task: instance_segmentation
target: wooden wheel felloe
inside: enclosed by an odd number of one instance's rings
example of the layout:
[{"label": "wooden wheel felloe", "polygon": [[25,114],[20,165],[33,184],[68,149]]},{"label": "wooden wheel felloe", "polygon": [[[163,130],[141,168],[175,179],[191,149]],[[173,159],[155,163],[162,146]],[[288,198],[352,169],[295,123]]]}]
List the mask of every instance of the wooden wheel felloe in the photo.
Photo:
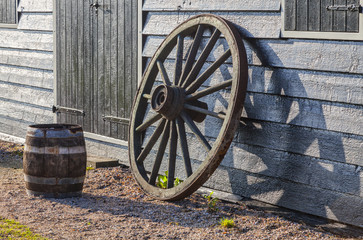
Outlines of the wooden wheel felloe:
[{"label": "wooden wheel felloe", "polygon": [[[220,17],[208,14],[204,14],[191,18],[177,27],[162,43],[153,56],[146,70],[136,96],[131,114],[129,143],[130,165],[135,178],[145,192],[157,199],[166,200],[177,200],[189,195],[199,188],[213,173],[224,157],[231,143],[241,115],[248,80],[246,55],[243,43],[239,34],[232,24]],[[167,185],[165,189],[157,186],[158,176],[164,175],[167,170]],[[177,185],[176,179],[183,180]]]}]

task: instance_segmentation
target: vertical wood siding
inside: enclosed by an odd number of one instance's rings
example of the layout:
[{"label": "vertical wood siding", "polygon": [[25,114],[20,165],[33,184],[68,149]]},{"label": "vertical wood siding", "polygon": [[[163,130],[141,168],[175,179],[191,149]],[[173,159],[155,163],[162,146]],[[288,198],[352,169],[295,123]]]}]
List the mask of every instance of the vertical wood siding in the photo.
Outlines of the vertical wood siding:
[{"label": "vertical wood siding", "polygon": [[311,31],[334,32],[358,32],[359,28],[359,11],[334,11],[326,9],[329,6],[349,6],[353,4],[359,7],[359,0],[319,0],[321,1],[313,0],[285,0],[285,30],[290,31]]},{"label": "vertical wood siding", "polygon": [[[207,11],[225,18],[236,24],[244,40],[248,57],[249,71],[249,82],[244,111],[242,115],[243,121],[236,134],[236,138],[218,170],[206,184],[206,186],[320,216],[360,226],[363,222],[363,170],[363,66],[363,41],[343,41],[292,39],[281,39],[278,34],[281,27],[281,15],[278,1],[237,1],[212,1],[194,0],[181,1],[145,0],[143,7],[145,19],[143,57],[146,61],[150,59],[167,34],[176,26],[190,17]],[[288,7],[286,26],[290,30],[323,31],[357,31],[355,17],[323,11],[325,5],[344,4],[348,1],[341,2],[330,0],[315,1],[309,0],[285,0]],[[201,132],[210,138],[213,131],[212,122],[199,125]],[[197,159],[201,150],[193,148],[190,154]],[[164,62],[165,66],[173,65],[173,55]],[[207,60],[213,62],[213,57]],[[217,74],[213,77],[222,77]]]},{"label": "vertical wood siding", "polygon": [[17,15],[16,8],[16,1],[18,0],[0,0],[0,25],[1,23],[8,24],[16,24],[16,19]]},{"label": "vertical wood siding", "polygon": [[70,1],[57,1],[57,55],[57,105],[83,110],[87,113],[84,117],[65,114],[59,114],[58,122],[77,123],[83,125],[85,131],[91,132],[115,138],[127,139],[127,126],[115,122],[104,121],[103,116],[110,116],[127,118],[132,104],[133,95],[136,91],[137,75],[137,1],[126,0],[122,1],[110,0],[97,1],[100,5],[97,12],[89,6],[94,1]]},{"label": "vertical wood siding", "polygon": [[[19,1],[19,8],[24,13],[20,17],[17,29],[0,28],[0,132],[19,137],[25,137],[26,132],[26,128],[29,124],[42,123],[49,123],[53,122],[53,115],[51,109],[54,102],[53,87],[53,53],[52,0],[41,0],[37,1]],[[6,13],[13,18],[7,18],[6,23],[16,23],[15,18],[15,1],[0,0],[0,16],[3,12],[3,6],[7,4]],[[0,19],[0,23],[5,22]]]}]

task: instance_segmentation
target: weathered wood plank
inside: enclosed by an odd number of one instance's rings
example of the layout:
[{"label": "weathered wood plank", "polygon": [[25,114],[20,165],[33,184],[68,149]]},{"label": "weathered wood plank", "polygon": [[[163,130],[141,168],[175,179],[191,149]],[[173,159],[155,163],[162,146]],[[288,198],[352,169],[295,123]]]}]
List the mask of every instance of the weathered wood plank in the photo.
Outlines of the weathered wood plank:
[{"label": "weathered wood plank", "polygon": [[328,190],[316,188],[308,185],[295,183],[290,181],[283,181],[277,178],[263,177],[258,175],[235,169],[220,167],[207,182],[204,186],[219,190],[231,192],[235,194],[243,196],[284,207],[339,221],[362,227],[363,217],[361,210],[363,207],[363,198]]},{"label": "weathered wood plank", "polygon": [[[260,66],[249,66],[249,76],[248,91],[259,93],[266,93],[270,94],[301,98],[314,99],[326,101],[361,105],[363,102],[363,88],[355,86],[360,86],[362,77],[360,75],[323,72],[299,70],[293,69],[271,68]],[[217,82],[226,78],[222,75],[228,71],[232,71],[232,66],[228,64],[225,71],[217,71],[210,79],[211,82]],[[173,75],[174,60],[168,58],[164,64],[169,76]],[[201,71],[205,71],[211,64],[206,62]],[[159,75],[157,80],[162,81]]]},{"label": "weathered wood plank", "polygon": [[43,88],[49,89],[53,89],[53,72],[48,70],[34,69],[15,66],[0,65],[0,81],[14,83]]},{"label": "weathered wood plank", "polygon": [[[332,31],[333,29],[333,11],[324,10],[326,9],[327,6],[332,6],[334,1],[332,0],[321,0],[321,8],[322,6],[321,15],[321,30],[326,32],[328,31]],[[324,6],[325,8],[323,11]]]},{"label": "weathered wood plank", "polygon": [[[333,31],[338,32],[345,32],[346,30],[346,12],[344,11],[334,11],[333,16]],[[334,5],[346,5],[346,0],[334,0]]]},{"label": "weathered wood plank", "polygon": [[53,51],[53,37],[52,33],[44,32],[25,31],[21,31],[13,29],[0,29],[0,48],[6,48],[27,49],[47,51]]},{"label": "weathered wood plank", "polygon": [[274,122],[285,123],[301,126],[354,134],[363,135],[363,125],[361,124],[363,121],[363,105],[351,105],[319,101],[306,99],[297,99],[280,96],[270,95],[255,93],[249,93],[246,100],[242,116],[258,120],[270,121]]},{"label": "weathered wood plank", "polygon": [[1,98],[12,100],[14,101],[37,105],[44,107],[48,107],[50,108],[54,103],[53,96],[54,98],[53,91],[51,90],[43,89],[32,87],[27,87],[22,85],[6,83],[4,82],[0,82],[0,94]]},{"label": "weathered wood plank", "polygon": [[18,137],[25,138],[27,130],[28,125],[33,124],[33,122],[30,122],[24,121],[20,119],[15,119],[4,116],[0,114],[0,126],[1,132],[7,134]]},{"label": "weathered wood plank", "polygon": [[50,52],[37,51],[8,49],[4,49],[0,48],[0,64],[19,66],[34,68],[48,70],[53,70],[53,54]]},{"label": "weathered wood plank", "polygon": [[46,123],[51,123],[53,120],[53,113],[51,109],[51,107],[43,108],[45,107],[37,107],[26,103],[22,103],[10,101],[6,101],[2,99],[0,99],[0,111],[1,115],[14,119],[18,119],[24,121],[31,122],[35,124]]},{"label": "weathered wood plank", "polygon": [[285,180],[308,185],[314,187],[357,196],[363,197],[363,186],[359,183],[363,182],[363,175],[356,171],[357,167],[356,165],[334,162],[282,151],[278,151],[256,146],[232,143],[230,148],[222,163],[223,166],[229,167],[264,176],[278,178]]},{"label": "weathered wood plank", "polygon": [[[273,67],[301,69],[337,72],[357,73],[362,74],[363,72],[363,65],[358,63],[363,62],[363,42],[341,42],[337,45],[334,41],[296,40],[291,39],[282,41],[280,40],[267,40],[269,39],[253,40],[245,41],[246,50],[249,65],[261,65]],[[151,57],[163,40],[164,36],[147,36],[143,54],[144,57]],[[209,60],[214,61],[214,59],[210,59]]]},{"label": "weathered wood plank", "polygon": [[283,10],[284,12],[284,18],[285,30],[290,31],[296,30],[296,0],[285,0],[285,5]]},{"label": "weathered wood plank", "polygon": [[[249,12],[227,13],[219,12],[215,13],[222,17],[230,21],[235,24],[245,37],[258,38],[279,38],[280,32],[281,20],[280,13],[263,13]],[[191,17],[195,15],[200,14],[200,12],[185,13],[181,14],[177,12],[151,12],[148,13],[143,31],[143,34],[152,35],[165,35],[169,34],[172,30],[184,21]]]},{"label": "weathered wood plank", "polygon": [[21,18],[18,25],[18,29],[23,30],[46,31],[52,31],[53,29],[53,15],[50,13],[22,13]]},{"label": "weathered wood plank", "polygon": [[16,8],[15,1],[4,0],[0,0],[0,23],[9,24],[16,24]]},{"label": "weathered wood plank", "polygon": [[361,147],[363,140],[363,136],[354,135],[328,131],[290,125],[269,122],[250,120],[252,119],[244,119],[244,124],[240,124],[236,139],[235,141],[244,144],[258,146],[266,148],[309,156],[328,160],[356,165],[362,165],[363,148]]},{"label": "weathered wood plank", "polygon": [[[359,16],[358,12],[354,12],[348,11],[347,14],[346,24],[346,28],[347,32],[358,32],[359,30]],[[353,4],[359,6],[359,0],[347,0],[347,5],[349,6]]]},{"label": "weathered wood plank", "polygon": [[21,0],[23,1],[19,1],[18,10],[20,12],[48,12],[48,13],[53,11],[53,0],[25,0],[27,1]]},{"label": "weathered wood plank", "polygon": [[307,31],[308,29],[308,0],[296,0],[296,30],[301,31]]},{"label": "weathered wood plank", "polygon": [[309,16],[308,21],[308,30],[311,31],[320,31],[320,22],[321,16],[320,18],[321,12],[321,2],[319,1],[313,0],[309,0],[308,3],[308,12]]},{"label": "weathered wood plank", "polygon": [[170,1],[160,0],[145,0],[143,6],[143,11],[173,11],[177,10],[184,11],[239,11],[280,11],[280,0],[257,0],[253,1],[243,0],[225,0],[222,5],[219,1],[197,0],[192,1],[190,0],[187,1],[183,0]]}]

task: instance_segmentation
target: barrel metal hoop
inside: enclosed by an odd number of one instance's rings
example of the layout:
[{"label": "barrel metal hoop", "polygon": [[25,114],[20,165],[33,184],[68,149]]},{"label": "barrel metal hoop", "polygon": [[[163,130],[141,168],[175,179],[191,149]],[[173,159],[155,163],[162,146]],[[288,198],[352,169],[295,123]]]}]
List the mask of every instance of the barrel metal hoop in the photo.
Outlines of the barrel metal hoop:
[{"label": "barrel metal hoop", "polygon": [[48,185],[52,185],[75,184],[79,184],[84,182],[85,176],[78,177],[72,178],[55,178],[37,177],[25,174],[24,175],[24,179],[26,182],[38,184]]},{"label": "barrel metal hoop", "polygon": [[26,144],[25,143],[24,150],[25,152],[30,153],[50,154],[57,154],[55,155],[62,154],[79,154],[86,153],[86,151],[85,146],[65,147],[61,147],[57,146],[53,147],[37,147]]}]

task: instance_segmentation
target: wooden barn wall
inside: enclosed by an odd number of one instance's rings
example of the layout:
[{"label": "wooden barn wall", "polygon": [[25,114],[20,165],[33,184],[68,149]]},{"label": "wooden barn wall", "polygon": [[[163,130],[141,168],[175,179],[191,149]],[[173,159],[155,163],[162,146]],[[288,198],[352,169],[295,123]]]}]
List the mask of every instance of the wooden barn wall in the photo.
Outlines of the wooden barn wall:
[{"label": "wooden barn wall", "polygon": [[280,0],[259,0],[255,1],[239,0],[214,1],[198,0],[145,0],[143,6],[144,27],[143,32],[144,45],[143,50],[144,61],[148,61],[168,33],[176,26],[194,15],[202,13],[211,13],[219,15],[235,23],[242,34],[247,51],[249,68],[249,83],[243,116],[245,124],[241,124],[237,132],[235,140],[221,165],[205,186],[258,200],[363,227],[363,120],[363,41],[306,40],[302,39],[280,39],[281,21]]},{"label": "wooden barn wall", "polygon": [[18,5],[19,21],[17,28],[0,28],[0,133],[25,138],[26,128],[29,124],[40,123],[49,123],[53,122],[53,114],[50,107],[54,104],[53,87],[53,31],[52,0],[20,0]]}]

